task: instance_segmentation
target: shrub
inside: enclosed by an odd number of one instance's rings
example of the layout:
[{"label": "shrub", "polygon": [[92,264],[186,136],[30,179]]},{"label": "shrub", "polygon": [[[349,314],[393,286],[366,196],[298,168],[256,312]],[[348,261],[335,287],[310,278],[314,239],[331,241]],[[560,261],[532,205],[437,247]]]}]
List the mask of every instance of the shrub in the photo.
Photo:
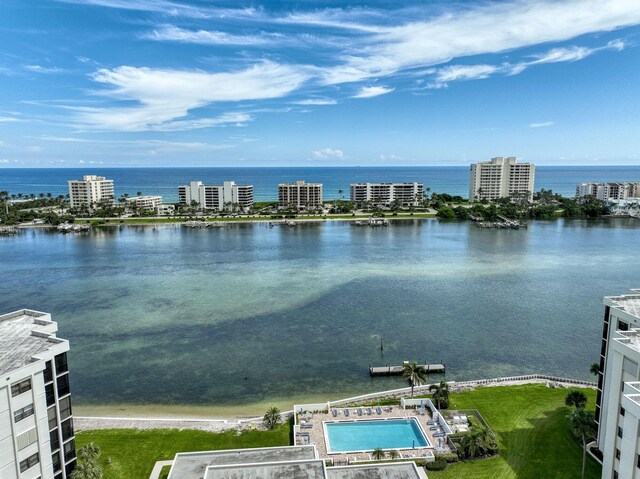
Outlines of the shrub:
[{"label": "shrub", "polygon": [[435,456],[436,461],[440,460],[444,460],[448,463],[458,462],[458,458],[457,454],[453,453],[436,453]]},{"label": "shrub", "polygon": [[440,459],[433,462],[428,462],[425,464],[425,468],[430,471],[442,471],[446,469],[448,465],[447,461]]}]

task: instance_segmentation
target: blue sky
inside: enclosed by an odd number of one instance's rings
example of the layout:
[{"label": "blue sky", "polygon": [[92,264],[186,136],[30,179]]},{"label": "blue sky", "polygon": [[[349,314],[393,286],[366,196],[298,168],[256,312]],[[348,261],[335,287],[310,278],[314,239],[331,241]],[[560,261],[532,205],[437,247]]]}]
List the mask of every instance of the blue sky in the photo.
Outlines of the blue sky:
[{"label": "blue sky", "polygon": [[264,3],[154,0],[0,0],[0,167],[246,166],[462,165],[496,156],[514,156],[543,165],[640,164],[640,4],[639,0],[469,1],[377,1],[369,4],[334,1],[269,1]]}]

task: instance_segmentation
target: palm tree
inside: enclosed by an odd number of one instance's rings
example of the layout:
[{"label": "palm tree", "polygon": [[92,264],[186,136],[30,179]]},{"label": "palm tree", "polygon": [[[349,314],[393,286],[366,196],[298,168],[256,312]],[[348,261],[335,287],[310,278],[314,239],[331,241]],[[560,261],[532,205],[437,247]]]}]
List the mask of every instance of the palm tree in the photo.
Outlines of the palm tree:
[{"label": "palm tree", "polygon": [[84,446],[79,449],[77,453],[77,457],[82,461],[87,461],[91,460],[96,461],[100,455],[101,451],[99,447],[94,443],[92,442]]},{"label": "palm tree", "polygon": [[592,363],[590,367],[590,372],[595,376],[597,376],[599,374],[600,368],[598,363]]},{"label": "palm tree", "polygon": [[400,457],[400,455],[398,451],[396,450],[392,450],[388,452],[388,454],[389,458],[394,460]]},{"label": "palm tree", "polygon": [[438,409],[443,408],[445,409],[448,408],[449,402],[449,390],[447,382],[442,379],[439,384],[433,384],[429,387],[429,391],[432,392],[432,397],[436,400]]},{"label": "palm tree", "polygon": [[79,449],[77,453],[78,461],[77,467],[71,475],[71,479],[102,479],[103,475],[101,468],[97,465],[97,460],[100,455],[100,448],[94,443],[90,443]]},{"label": "palm tree", "polygon": [[464,435],[461,441],[462,450],[466,458],[473,458],[484,454],[488,448],[488,431],[484,428],[478,428]]},{"label": "palm tree", "polygon": [[80,461],[73,472],[70,477],[72,479],[102,479],[103,475],[102,471],[95,461]]},{"label": "palm tree", "polygon": [[410,362],[405,362],[403,366],[403,377],[408,380],[411,386],[411,397],[413,397],[414,391],[414,386],[423,384],[427,378],[427,374],[422,366],[418,365],[416,361]]},{"label": "palm tree", "polygon": [[582,479],[586,478],[585,477],[586,453],[586,447],[587,441],[593,437],[595,432],[595,423],[593,414],[588,412],[583,409],[576,409],[569,414],[568,418],[572,428],[573,433],[581,439],[583,447],[582,470]]},{"label": "palm tree", "polygon": [[269,430],[272,430],[280,420],[281,416],[279,408],[274,406],[268,409],[263,418],[265,424]]},{"label": "palm tree", "polygon": [[568,406],[573,406],[577,409],[584,409],[585,405],[586,405],[587,399],[584,393],[580,391],[576,390],[571,390],[567,395],[565,399],[565,404]]},{"label": "palm tree", "polygon": [[385,452],[380,448],[377,448],[372,451],[372,455],[373,459],[378,460],[382,460],[385,456]]}]

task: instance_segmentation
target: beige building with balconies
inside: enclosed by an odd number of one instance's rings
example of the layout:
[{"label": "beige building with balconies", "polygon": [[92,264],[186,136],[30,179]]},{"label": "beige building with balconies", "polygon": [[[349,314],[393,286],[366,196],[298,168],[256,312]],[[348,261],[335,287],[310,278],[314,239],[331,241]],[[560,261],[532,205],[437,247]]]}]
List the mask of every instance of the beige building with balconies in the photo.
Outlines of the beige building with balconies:
[{"label": "beige building with balconies", "polygon": [[72,207],[86,206],[92,208],[99,203],[105,201],[111,203],[115,201],[114,184],[113,180],[107,179],[105,177],[92,175],[85,175],[82,180],[69,180],[68,182],[70,205]]},{"label": "beige building with balconies", "polygon": [[491,200],[506,197],[523,196],[532,202],[533,197],[535,177],[535,165],[531,163],[517,163],[516,157],[494,157],[490,161],[471,164],[470,169],[469,200],[476,201],[484,199]]},{"label": "beige building with balconies", "polygon": [[300,210],[321,207],[323,203],[323,185],[320,183],[306,183],[302,179],[293,183],[282,183],[278,185],[278,204],[279,208],[292,208]]}]

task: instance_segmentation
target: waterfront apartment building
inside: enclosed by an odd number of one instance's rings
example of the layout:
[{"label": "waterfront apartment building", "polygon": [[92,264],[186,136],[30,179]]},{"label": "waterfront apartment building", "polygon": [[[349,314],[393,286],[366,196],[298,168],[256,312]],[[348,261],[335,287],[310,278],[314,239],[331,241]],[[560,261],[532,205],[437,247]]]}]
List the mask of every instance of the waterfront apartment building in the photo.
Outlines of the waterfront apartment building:
[{"label": "waterfront apartment building", "polygon": [[493,200],[504,197],[510,197],[523,195],[531,202],[533,198],[535,175],[535,165],[531,163],[517,163],[516,157],[494,157],[490,161],[477,163],[470,166],[470,173],[469,196],[470,201],[477,201],[483,199]]},{"label": "waterfront apartment building", "polygon": [[596,406],[596,421],[598,425],[597,444],[603,455],[603,479],[640,478],[640,289],[633,289],[627,295],[604,297],[604,321],[599,366]]},{"label": "waterfront apartment building", "polygon": [[76,453],[67,361],[68,341],[56,337],[57,325],[48,313],[26,310],[21,310],[0,316],[0,478],[31,479],[68,479],[76,465]]},{"label": "waterfront apartment building", "polygon": [[370,202],[374,204],[388,206],[395,202],[405,206],[417,206],[423,198],[423,184],[416,182],[404,182],[402,183],[354,183],[350,185],[350,200],[354,203],[360,203]]},{"label": "waterfront apartment building", "polygon": [[576,198],[582,198],[586,196],[592,196],[602,201],[615,200],[626,200],[632,198],[640,198],[640,182],[603,182],[599,183],[595,182],[583,182],[576,186]]},{"label": "waterfront apartment building", "polygon": [[86,206],[90,208],[103,201],[107,201],[112,204],[115,198],[113,180],[107,179],[105,177],[92,175],[85,175],[82,180],[69,180],[68,184],[70,203],[70,207]]},{"label": "waterfront apartment building", "polygon": [[226,210],[231,210],[237,208],[247,209],[252,207],[254,202],[252,185],[237,185],[232,181],[224,181],[222,185],[205,185],[200,181],[192,181],[189,185],[179,186],[179,203],[189,205],[193,202],[203,209]]},{"label": "waterfront apartment building", "polygon": [[156,210],[159,208],[162,203],[162,196],[137,196],[126,198],[127,206],[134,206],[139,209]]},{"label": "waterfront apartment building", "polygon": [[293,183],[282,183],[278,185],[278,204],[279,208],[294,208],[300,210],[321,207],[323,203],[323,185],[320,183],[306,183],[302,179]]}]

